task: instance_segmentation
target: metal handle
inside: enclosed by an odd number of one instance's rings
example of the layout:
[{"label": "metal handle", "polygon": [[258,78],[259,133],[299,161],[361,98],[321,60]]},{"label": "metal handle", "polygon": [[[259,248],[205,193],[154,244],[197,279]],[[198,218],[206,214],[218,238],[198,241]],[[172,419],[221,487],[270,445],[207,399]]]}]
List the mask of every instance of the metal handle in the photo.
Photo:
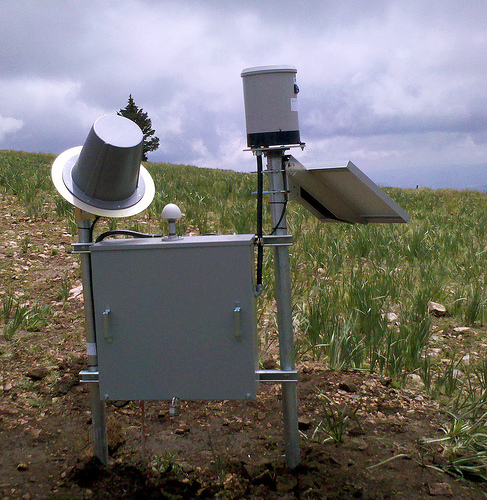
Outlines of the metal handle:
[{"label": "metal handle", "polygon": [[241,327],[241,309],[240,302],[236,302],[235,304],[234,311],[234,330],[235,338],[240,341],[242,340]]},{"label": "metal handle", "polygon": [[109,307],[103,311],[103,332],[105,340],[109,343],[112,343],[113,339],[110,334],[109,329],[109,315],[111,311]]}]

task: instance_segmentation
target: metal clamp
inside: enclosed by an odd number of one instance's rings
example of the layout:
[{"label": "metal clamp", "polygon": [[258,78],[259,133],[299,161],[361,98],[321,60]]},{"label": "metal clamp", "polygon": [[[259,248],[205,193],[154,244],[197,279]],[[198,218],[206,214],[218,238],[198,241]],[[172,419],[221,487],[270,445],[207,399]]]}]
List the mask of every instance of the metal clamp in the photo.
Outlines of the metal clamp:
[{"label": "metal clamp", "polygon": [[256,375],[259,382],[282,383],[290,383],[288,382],[296,383],[298,380],[298,375],[297,370],[276,370],[269,369],[265,370],[257,370]]},{"label": "metal clamp", "polygon": [[291,234],[286,234],[284,235],[263,235],[262,240],[263,246],[293,246],[293,238]]},{"label": "metal clamp", "polygon": [[79,373],[81,383],[99,383],[99,371],[97,370],[81,370]]},{"label": "metal clamp", "polygon": [[73,249],[72,252],[74,254],[83,254],[90,253],[90,246],[92,245],[92,241],[87,243],[73,243],[71,244]]}]

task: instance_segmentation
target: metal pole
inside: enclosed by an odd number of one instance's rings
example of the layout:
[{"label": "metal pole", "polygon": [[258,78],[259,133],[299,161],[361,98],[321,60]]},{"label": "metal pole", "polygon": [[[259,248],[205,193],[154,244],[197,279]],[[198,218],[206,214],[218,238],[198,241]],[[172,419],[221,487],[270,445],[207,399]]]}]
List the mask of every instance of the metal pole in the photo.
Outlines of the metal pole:
[{"label": "metal pole", "polygon": [[[289,254],[287,246],[275,246],[274,251],[274,258],[279,337],[281,370],[285,371],[294,370],[295,366],[294,359],[294,338],[292,318]],[[283,162],[283,150],[267,152],[267,172],[269,176],[269,183],[271,194],[271,218],[275,235],[287,235],[287,230],[285,212],[287,198],[284,167]],[[295,468],[300,462],[297,399],[297,382],[287,382],[282,384],[282,397],[286,462],[287,466],[291,469]]]},{"label": "metal pole", "polygon": [[[80,253],[80,261],[82,274],[84,305],[85,323],[88,359],[88,371],[97,371],[98,367],[98,363],[96,349],[96,338],[91,280],[91,265],[89,253]],[[106,465],[108,462],[108,446],[105,402],[100,399],[99,382],[89,382],[93,437],[94,455],[100,462]],[[78,231],[79,243],[92,243],[92,232],[93,216],[77,209],[76,216]]]}]

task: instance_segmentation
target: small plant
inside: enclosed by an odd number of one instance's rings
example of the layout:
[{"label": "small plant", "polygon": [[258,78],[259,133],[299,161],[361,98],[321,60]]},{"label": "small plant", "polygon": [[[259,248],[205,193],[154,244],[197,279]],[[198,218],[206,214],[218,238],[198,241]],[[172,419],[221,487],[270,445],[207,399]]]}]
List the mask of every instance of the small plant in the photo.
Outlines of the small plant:
[{"label": "small plant", "polygon": [[55,200],[55,211],[58,217],[61,218],[65,218],[67,214],[69,214],[72,210],[72,205],[63,198],[59,196],[57,196]]},{"label": "small plant", "polygon": [[436,381],[437,391],[444,394],[448,397],[451,398],[459,388],[461,385],[460,376],[459,378],[460,372],[459,368],[461,364],[461,360],[455,362],[454,356],[452,356],[447,365],[443,373],[439,375]]},{"label": "small plant", "polygon": [[451,423],[440,430],[445,434],[441,438],[422,439],[421,443],[428,444],[436,443],[441,445],[447,458],[447,462],[443,469],[462,477],[467,476],[473,477],[487,481],[487,412],[485,408],[486,402],[486,393],[482,397],[459,413],[446,412],[451,418]]},{"label": "small plant", "polygon": [[28,314],[28,306],[16,303],[13,312],[12,312],[10,320],[4,323],[4,328],[3,333],[5,340],[11,340],[18,329],[22,326],[25,321]]},{"label": "small plant", "polygon": [[151,464],[151,468],[155,473],[160,474],[174,473],[178,473],[180,469],[178,462],[178,457],[176,453],[172,453],[166,450],[162,455],[155,454],[152,459]]},{"label": "small plant", "polygon": [[30,332],[37,331],[48,323],[48,319],[51,313],[50,305],[34,305],[27,313],[25,319],[25,329]]},{"label": "small plant", "polygon": [[339,406],[322,393],[318,393],[318,397],[322,404],[324,418],[319,422],[312,435],[313,440],[317,434],[325,435],[325,439],[321,439],[323,443],[332,440],[338,443],[342,442],[344,434],[346,422],[351,418],[356,419],[355,415],[358,409],[358,407],[354,410],[352,412],[348,406]]},{"label": "small plant", "polygon": [[69,295],[70,287],[70,283],[68,279],[67,275],[66,275],[62,278],[60,286],[57,292],[56,297],[57,300],[61,300],[64,302],[68,299]]},{"label": "small plant", "polygon": [[2,304],[1,317],[3,320],[5,324],[9,322],[13,311],[17,303],[16,299],[11,295],[7,295],[6,297],[2,299]]},{"label": "small plant", "polygon": [[483,295],[482,290],[478,284],[475,288],[472,284],[468,291],[464,306],[464,320],[466,324],[472,326],[479,318],[481,314],[483,302]]},{"label": "small plant", "polygon": [[31,245],[31,243],[30,236],[27,235],[21,240],[20,245],[21,249],[24,254],[27,254]]}]

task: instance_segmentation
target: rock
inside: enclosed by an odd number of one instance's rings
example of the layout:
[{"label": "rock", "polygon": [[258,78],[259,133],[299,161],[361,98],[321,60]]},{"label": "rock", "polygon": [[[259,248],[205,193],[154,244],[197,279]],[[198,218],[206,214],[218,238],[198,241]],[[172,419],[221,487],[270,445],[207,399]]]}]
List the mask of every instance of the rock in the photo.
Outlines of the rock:
[{"label": "rock", "polygon": [[355,383],[350,380],[343,380],[343,381],[339,383],[339,389],[343,390],[347,392],[355,392],[357,391],[357,387]]},{"label": "rock", "polygon": [[285,474],[276,476],[276,488],[279,494],[290,492],[297,486],[298,480],[295,476],[288,474]]},{"label": "rock", "polygon": [[185,435],[189,433],[190,433],[190,427],[186,425],[180,425],[179,427],[175,429],[174,433],[177,435]]},{"label": "rock", "polygon": [[182,472],[188,474],[194,471],[194,466],[187,462],[181,461],[183,462],[178,462],[178,464]]},{"label": "rock", "polygon": [[83,286],[81,283],[81,285],[74,287],[70,290],[69,291],[69,295],[68,300],[74,300],[78,299],[82,301],[83,299]]},{"label": "rock", "polygon": [[454,330],[454,332],[461,333],[466,332],[471,330],[471,328],[469,327],[456,327],[452,330]]},{"label": "rock", "polygon": [[311,422],[308,418],[304,417],[299,417],[298,420],[298,429],[301,430],[308,430],[311,426]]},{"label": "rock", "polygon": [[55,391],[56,396],[62,396],[67,394],[78,382],[74,375],[67,372],[56,384],[54,388],[54,393]]},{"label": "rock", "polygon": [[47,368],[43,367],[35,367],[31,369],[26,373],[26,376],[30,378],[34,381],[38,381],[43,379],[44,378],[49,374],[49,370]]},{"label": "rock", "polygon": [[406,387],[409,388],[420,388],[424,387],[424,384],[420,376],[416,374],[412,373],[413,374],[408,374],[406,377]]},{"label": "rock", "polygon": [[358,438],[352,438],[350,444],[350,445],[352,449],[356,449],[362,451],[363,451],[368,448],[368,444],[367,443],[364,439]]},{"label": "rock", "polygon": [[443,498],[446,497],[452,497],[453,493],[451,487],[448,483],[430,483],[432,484],[428,484],[430,496],[439,496]]},{"label": "rock", "polygon": [[387,322],[392,323],[396,322],[398,319],[398,315],[392,312],[389,312],[385,314],[384,317],[387,321]]},{"label": "rock", "polygon": [[356,437],[361,435],[365,435],[365,430],[364,432],[363,428],[359,425],[348,430],[348,434],[353,437]]},{"label": "rock", "polygon": [[17,470],[20,471],[27,471],[29,468],[28,464],[20,462],[17,466]]},{"label": "rock", "polygon": [[428,307],[429,313],[435,315],[433,316],[441,317],[446,315],[447,310],[445,306],[441,304],[431,301],[428,302]]},{"label": "rock", "polygon": [[268,358],[263,361],[262,365],[264,369],[277,369],[279,368],[277,363],[275,359],[271,358]]}]

